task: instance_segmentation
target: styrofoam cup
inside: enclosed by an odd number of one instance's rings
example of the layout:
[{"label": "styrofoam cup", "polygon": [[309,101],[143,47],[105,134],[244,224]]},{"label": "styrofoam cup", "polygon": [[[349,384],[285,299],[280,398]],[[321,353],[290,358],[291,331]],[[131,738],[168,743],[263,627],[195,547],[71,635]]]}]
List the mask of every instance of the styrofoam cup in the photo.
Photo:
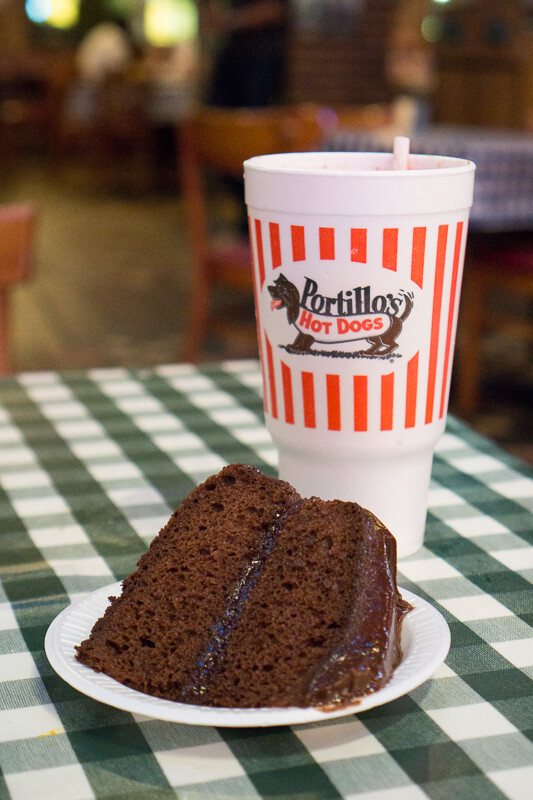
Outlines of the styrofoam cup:
[{"label": "styrofoam cup", "polygon": [[290,153],[254,157],[243,164],[253,257],[259,346],[263,375],[266,424],[279,450],[279,473],[304,495],[355,501],[374,512],[397,538],[399,557],[415,553],[423,542],[433,450],[445,427],[469,210],[473,201],[474,163],[450,157],[411,155],[406,170],[393,170],[392,154],[340,153]]}]

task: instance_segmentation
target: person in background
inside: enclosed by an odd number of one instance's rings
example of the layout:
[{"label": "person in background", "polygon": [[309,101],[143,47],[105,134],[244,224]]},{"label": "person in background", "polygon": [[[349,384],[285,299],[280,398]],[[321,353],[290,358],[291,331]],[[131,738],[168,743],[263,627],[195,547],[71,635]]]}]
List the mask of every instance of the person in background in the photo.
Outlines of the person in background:
[{"label": "person in background", "polygon": [[226,4],[215,3],[211,0],[199,0],[201,27],[206,35],[214,35],[216,41],[212,73],[205,99],[207,104],[219,107],[266,107],[280,103],[283,93],[285,66],[285,52],[288,28],[289,0],[228,0]]},{"label": "person in background", "polygon": [[94,123],[97,116],[100,102],[100,88],[109,79],[123,74],[134,58],[134,48],[125,21],[121,20],[98,22],[86,30],[82,37],[75,54],[75,62],[76,74],[66,94],[62,112],[66,127],[78,130],[89,129]]},{"label": "person in background", "polygon": [[81,43],[76,54],[76,64],[80,75],[83,80],[96,83],[101,83],[109,76],[122,73],[133,57],[133,49],[130,38],[127,33],[125,23],[110,21],[106,21],[95,26],[86,34]]}]

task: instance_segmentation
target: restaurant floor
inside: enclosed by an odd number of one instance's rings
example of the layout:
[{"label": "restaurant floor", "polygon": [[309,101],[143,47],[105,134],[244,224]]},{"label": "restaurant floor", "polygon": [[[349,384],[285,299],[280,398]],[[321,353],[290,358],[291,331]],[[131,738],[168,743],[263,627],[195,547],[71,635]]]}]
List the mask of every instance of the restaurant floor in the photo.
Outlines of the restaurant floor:
[{"label": "restaurant floor", "polygon": [[[180,360],[191,281],[191,269],[179,192],[168,183],[163,191],[137,191],[135,185],[104,189],[90,172],[79,165],[53,169],[44,162],[24,162],[0,175],[0,203],[32,201],[39,211],[34,278],[13,290],[13,366],[15,370],[67,370],[100,366],[144,366]],[[506,449],[533,464],[533,428],[531,418],[533,391],[533,371],[530,355],[513,348],[518,359],[510,364],[507,349],[501,342],[492,342],[486,361],[481,407],[469,422],[478,431],[491,437]],[[257,354],[249,339],[234,338],[226,344],[215,343],[211,358],[244,357]]]}]

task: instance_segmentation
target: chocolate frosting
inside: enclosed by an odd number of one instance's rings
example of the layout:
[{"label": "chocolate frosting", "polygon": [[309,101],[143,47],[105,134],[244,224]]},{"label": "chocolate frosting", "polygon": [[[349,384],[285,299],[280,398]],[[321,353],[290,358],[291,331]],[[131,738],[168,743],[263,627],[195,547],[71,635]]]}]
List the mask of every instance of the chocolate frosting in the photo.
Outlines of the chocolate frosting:
[{"label": "chocolate frosting", "polygon": [[[396,583],[396,543],[391,536],[379,541],[380,553],[372,552],[372,568],[376,573],[371,588],[367,590],[363,602],[353,609],[345,625],[342,636],[329,653],[324,656],[312,674],[304,705],[320,706],[327,710],[351,704],[360,697],[378,689],[388,681],[401,659],[400,635],[403,618],[412,607],[399,594]],[[385,528],[375,517],[371,524],[376,531]]]}]

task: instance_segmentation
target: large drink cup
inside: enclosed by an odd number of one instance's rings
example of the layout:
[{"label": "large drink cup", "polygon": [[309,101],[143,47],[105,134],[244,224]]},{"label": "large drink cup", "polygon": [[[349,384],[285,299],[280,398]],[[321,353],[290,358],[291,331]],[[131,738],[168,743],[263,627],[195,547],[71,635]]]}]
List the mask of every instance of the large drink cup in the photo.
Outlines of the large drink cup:
[{"label": "large drink cup", "polygon": [[407,169],[395,171],[391,154],[343,153],[294,153],[257,156],[244,163],[246,201],[248,208],[253,259],[259,347],[263,375],[266,424],[279,451],[279,476],[291,482],[303,496],[356,501],[373,512],[396,536],[400,558],[422,547],[434,447],[445,428],[469,211],[473,199],[474,163],[457,158],[410,155]]}]

